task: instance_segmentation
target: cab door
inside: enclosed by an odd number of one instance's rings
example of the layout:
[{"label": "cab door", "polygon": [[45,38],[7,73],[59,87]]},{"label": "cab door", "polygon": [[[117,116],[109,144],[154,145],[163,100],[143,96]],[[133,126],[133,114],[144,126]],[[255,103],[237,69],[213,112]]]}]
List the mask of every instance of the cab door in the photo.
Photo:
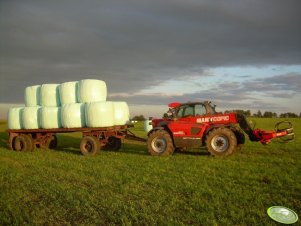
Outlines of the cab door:
[{"label": "cab door", "polygon": [[174,140],[177,147],[197,147],[201,146],[201,141],[203,133],[206,128],[202,123],[197,123],[197,119],[200,115],[205,113],[205,107],[201,104],[190,104],[192,105],[187,104],[180,107],[177,112],[177,116],[175,120],[168,125],[173,134]]}]

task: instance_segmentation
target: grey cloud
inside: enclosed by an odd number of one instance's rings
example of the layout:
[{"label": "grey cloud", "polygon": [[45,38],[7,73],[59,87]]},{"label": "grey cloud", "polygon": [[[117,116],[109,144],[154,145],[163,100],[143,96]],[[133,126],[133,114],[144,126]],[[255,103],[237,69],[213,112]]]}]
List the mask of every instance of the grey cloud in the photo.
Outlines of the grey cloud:
[{"label": "grey cloud", "polygon": [[[251,79],[240,83],[238,82],[232,82],[220,83],[213,90],[212,88],[194,93],[173,96],[157,93],[147,95],[143,94],[126,96],[118,95],[111,97],[112,100],[123,99],[127,101],[131,104],[147,104],[152,105],[161,103],[166,105],[171,102],[177,102],[200,101],[209,100],[213,101],[223,108],[229,108],[227,109],[235,108],[250,109],[248,108],[267,109],[276,109],[281,110],[281,107],[263,100],[256,94],[260,93],[264,97],[290,99],[295,95],[301,93],[300,85],[301,83],[301,74],[293,73],[289,74],[277,75],[268,78],[258,79]],[[281,88],[278,88],[280,84]]]},{"label": "grey cloud", "polygon": [[[299,12],[301,2],[297,0],[279,1],[275,0],[263,1],[195,1],[191,0],[185,1],[146,1],[142,0],[114,1],[11,1],[0,1],[0,55],[1,95],[0,102],[19,102],[23,100],[23,92],[25,85],[60,82],[88,78],[96,78],[105,80],[109,86],[109,92],[136,92],[171,79],[179,80],[187,72],[195,73],[196,69],[199,76],[203,76],[203,68],[220,66],[286,64],[301,64],[301,30],[300,26],[301,16]],[[2,95],[8,93],[12,95]]]}]

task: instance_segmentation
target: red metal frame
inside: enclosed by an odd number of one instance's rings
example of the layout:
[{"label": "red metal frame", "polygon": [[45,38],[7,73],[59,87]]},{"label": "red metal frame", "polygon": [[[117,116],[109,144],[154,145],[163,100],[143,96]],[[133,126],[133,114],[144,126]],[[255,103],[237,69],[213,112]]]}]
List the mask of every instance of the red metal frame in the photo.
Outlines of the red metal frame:
[{"label": "red metal frame", "polygon": [[41,145],[46,144],[49,139],[54,135],[58,133],[62,133],[81,132],[83,137],[86,136],[93,136],[97,137],[99,141],[101,146],[105,146],[108,142],[109,137],[113,136],[117,138],[122,139],[126,137],[128,133],[128,128],[133,127],[132,125],[121,125],[120,126],[102,127],[98,127],[70,128],[66,128],[44,129],[22,129],[18,130],[8,129],[7,132],[9,136],[8,143],[9,149],[13,149],[14,138],[22,134],[29,134],[33,141],[34,145]]}]

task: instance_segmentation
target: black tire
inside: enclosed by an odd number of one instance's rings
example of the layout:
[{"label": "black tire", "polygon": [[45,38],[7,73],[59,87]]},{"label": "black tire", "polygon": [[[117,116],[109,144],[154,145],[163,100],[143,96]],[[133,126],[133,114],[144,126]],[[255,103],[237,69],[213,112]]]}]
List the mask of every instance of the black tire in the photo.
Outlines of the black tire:
[{"label": "black tire", "polygon": [[53,149],[57,147],[57,139],[56,135],[53,135],[47,139],[46,142],[47,143],[40,143],[39,146],[40,148],[45,149]]},{"label": "black tire", "polygon": [[58,143],[57,136],[55,135],[53,135],[50,141],[49,145],[49,149],[53,149],[57,147]]},{"label": "black tire", "polygon": [[227,128],[222,127],[220,128],[216,128],[209,132],[206,138],[206,145],[208,150],[212,155],[219,156],[227,156],[232,154],[237,148],[237,139],[233,131],[232,130]]},{"label": "black tire", "polygon": [[22,135],[19,135],[15,138],[14,139],[13,146],[14,150],[19,151],[33,151],[35,146],[31,137],[31,136],[24,134],[20,134]]},{"label": "black tire", "polygon": [[113,150],[116,151],[120,150],[120,149],[122,145],[121,139],[119,138],[117,138],[113,136],[112,136],[108,138],[108,143],[106,144],[105,149]]},{"label": "black tire", "polygon": [[83,155],[88,156],[94,156],[100,149],[100,144],[97,138],[93,136],[86,136],[82,138],[80,144],[80,149]]},{"label": "black tire", "polygon": [[167,131],[163,130],[157,130],[149,134],[147,141],[148,150],[150,154],[150,155],[157,156],[166,156],[171,155],[174,151],[175,148],[174,147],[171,137]]}]

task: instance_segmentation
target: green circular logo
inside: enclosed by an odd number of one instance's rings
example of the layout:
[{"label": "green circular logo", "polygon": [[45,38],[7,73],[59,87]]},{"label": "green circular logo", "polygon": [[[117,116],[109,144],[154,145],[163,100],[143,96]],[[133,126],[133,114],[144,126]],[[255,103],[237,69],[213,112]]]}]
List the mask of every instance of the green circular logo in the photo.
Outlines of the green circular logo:
[{"label": "green circular logo", "polygon": [[298,221],[298,215],[292,210],[286,207],[280,206],[273,206],[269,208],[268,208],[267,212],[270,217],[274,220],[280,223],[287,224],[292,224]]}]

